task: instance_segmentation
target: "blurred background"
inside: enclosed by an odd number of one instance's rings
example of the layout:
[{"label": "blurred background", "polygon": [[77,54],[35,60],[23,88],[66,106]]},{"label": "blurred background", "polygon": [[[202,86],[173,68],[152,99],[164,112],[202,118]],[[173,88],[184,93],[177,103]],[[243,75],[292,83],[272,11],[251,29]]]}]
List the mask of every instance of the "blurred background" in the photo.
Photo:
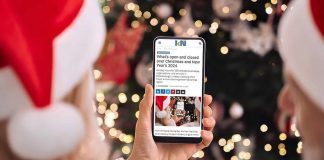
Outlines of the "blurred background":
[{"label": "blurred background", "polygon": [[196,153],[191,159],[244,160],[254,159],[259,160],[298,160],[302,151],[302,143],[299,138],[299,134],[293,120],[278,110],[277,101],[278,94],[283,84],[282,69],[282,62],[278,54],[277,43],[277,29],[279,20],[287,8],[289,0],[160,0],[156,1],[150,0],[99,0],[106,20],[107,28],[107,36],[104,48],[94,70],[95,77],[97,81],[96,105],[94,109],[97,114],[97,121],[101,128],[99,132],[103,140],[111,145],[111,158],[122,157],[127,158],[131,151],[134,138],[135,125],[138,115],[138,104],[144,93],[144,84],[151,83],[152,73],[152,61],[153,39],[157,36],[196,36],[203,37],[207,42],[206,61],[206,75],[208,79],[206,86],[206,93],[213,96],[212,107],[214,111],[214,118],[218,121],[214,130],[214,139],[210,147]]}]

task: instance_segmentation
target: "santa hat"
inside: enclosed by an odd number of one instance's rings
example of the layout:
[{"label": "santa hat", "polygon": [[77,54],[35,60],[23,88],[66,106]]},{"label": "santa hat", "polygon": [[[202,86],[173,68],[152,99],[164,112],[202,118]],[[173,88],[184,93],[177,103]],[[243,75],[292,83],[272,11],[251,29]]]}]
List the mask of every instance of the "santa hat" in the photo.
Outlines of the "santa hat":
[{"label": "santa hat", "polygon": [[0,16],[4,17],[0,26],[0,120],[9,119],[7,129],[8,142],[13,152],[22,158],[27,159],[54,159],[64,155],[72,151],[84,136],[85,132],[84,121],[80,113],[73,105],[63,102],[63,98],[78,84],[83,76],[90,70],[92,65],[97,58],[103,44],[105,35],[105,27],[99,4],[94,0],[77,0],[69,1],[61,0],[33,1],[22,1],[2,0],[0,3]]},{"label": "santa hat", "polygon": [[324,112],[324,39],[324,1],[320,0],[293,0],[282,19],[279,28],[279,41],[280,53],[285,64],[286,69],[289,71],[303,91],[308,95],[311,100],[320,106]]},{"label": "santa hat", "polygon": [[164,118],[168,115],[167,114],[166,108],[169,106],[170,102],[170,97],[168,96],[156,96],[156,114],[157,118]]}]

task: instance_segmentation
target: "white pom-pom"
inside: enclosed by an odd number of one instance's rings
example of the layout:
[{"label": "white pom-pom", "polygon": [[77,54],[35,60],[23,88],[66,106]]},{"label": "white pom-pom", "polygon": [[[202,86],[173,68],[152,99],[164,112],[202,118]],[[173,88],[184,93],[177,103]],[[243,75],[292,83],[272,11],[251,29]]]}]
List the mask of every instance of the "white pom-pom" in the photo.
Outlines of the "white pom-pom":
[{"label": "white pom-pom", "polygon": [[8,124],[8,139],[10,147],[16,154],[22,158],[31,159],[55,159],[69,153],[78,145],[85,134],[85,126],[81,115],[76,108],[66,103],[56,103],[43,109],[27,108],[17,112],[10,120]]},{"label": "white pom-pom", "polygon": [[158,110],[156,113],[157,118],[165,118],[167,116],[167,112],[165,110],[161,111]]}]

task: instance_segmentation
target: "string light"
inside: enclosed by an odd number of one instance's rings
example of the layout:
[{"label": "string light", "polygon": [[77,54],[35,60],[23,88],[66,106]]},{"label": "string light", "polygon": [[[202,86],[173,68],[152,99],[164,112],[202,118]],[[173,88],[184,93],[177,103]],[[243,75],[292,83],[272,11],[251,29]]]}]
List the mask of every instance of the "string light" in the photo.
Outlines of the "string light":
[{"label": "string light", "polygon": [[179,15],[184,16],[186,15],[187,11],[184,9],[180,9],[179,11]]},{"label": "string light", "polygon": [[245,160],[249,160],[251,157],[251,153],[247,152],[245,152],[244,157]]},{"label": "string light", "polygon": [[195,30],[193,28],[189,28],[187,31],[187,33],[190,37],[191,36],[195,34]]},{"label": "string light", "polygon": [[245,13],[241,13],[240,16],[240,20],[245,21],[243,20],[251,21],[255,21],[257,18],[257,16],[254,12],[253,14],[250,10],[246,10],[248,11],[245,11]]},{"label": "string light", "polygon": [[127,146],[123,146],[122,149],[122,153],[125,154],[129,154],[130,152],[130,148]]},{"label": "string light", "polygon": [[135,11],[140,9],[139,5],[137,4],[133,4],[135,5],[134,10]]},{"label": "string light", "polygon": [[150,23],[152,26],[156,26],[158,24],[158,20],[156,18],[152,18],[150,21]]},{"label": "string light", "polygon": [[131,98],[134,103],[135,103],[139,102],[140,98],[138,94],[133,94]]},{"label": "string light", "polygon": [[287,9],[287,5],[286,4],[282,4],[281,6],[281,10],[284,11]]},{"label": "string light", "polygon": [[216,33],[219,26],[220,25],[216,22],[213,22],[210,27],[209,30],[209,31],[211,34],[215,34]]},{"label": "string light", "polygon": [[200,28],[202,27],[202,21],[200,20],[196,20],[194,24],[195,24],[195,27]]},{"label": "string light", "polygon": [[237,156],[232,156],[230,160],[239,160]]},{"label": "string light", "polygon": [[286,149],[280,149],[279,151],[279,155],[284,156],[285,156],[287,152]]},{"label": "string light", "polygon": [[116,137],[117,135],[117,130],[115,128],[111,128],[109,131],[109,135],[113,136],[111,137]]},{"label": "string light", "polygon": [[140,18],[142,16],[142,12],[140,10],[136,10],[134,13],[134,15],[136,18]]},{"label": "string light", "polygon": [[114,114],[111,110],[108,109],[105,113],[105,118],[107,118],[114,119],[115,115]]},{"label": "string light", "polygon": [[264,124],[263,123],[260,127],[260,131],[263,132],[267,132],[268,130],[268,126]]},{"label": "string light", "polygon": [[296,137],[300,137],[300,134],[298,130],[297,129],[294,133],[294,134]]},{"label": "string light", "polygon": [[271,7],[271,4],[269,3],[265,3],[265,8],[267,8]]},{"label": "string light", "polygon": [[132,3],[129,3],[126,5],[127,7],[126,6],[127,10],[134,10],[135,8],[135,4],[131,2]]},{"label": "string light", "polygon": [[102,105],[99,105],[97,110],[99,114],[104,114],[106,111],[106,106]]},{"label": "string light", "polygon": [[107,105],[108,104],[104,101],[100,102],[99,101],[98,105],[102,105],[106,107]]},{"label": "string light", "polygon": [[108,6],[104,6],[103,9],[102,9],[104,14],[108,14],[110,11],[110,7]]},{"label": "string light", "polygon": [[167,32],[168,30],[168,26],[165,24],[163,24],[163,26],[162,24],[160,28],[162,32]]},{"label": "string light", "polygon": [[244,20],[246,20],[247,16],[245,13],[241,13],[240,15],[240,19],[243,21]]},{"label": "string light", "polygon": [[281,143],[278,145],[278,149],[281,150],[279,149],[284,149],[285,148],[285,144]]},{"label": "string light", "polygon": [[175,18],[173,17],[169,17],[167,20],[168,23],[170,24],[174,24],[175,22]]},{"label": "string light", "polygon": [[112,112],[113,114],[113,119],[117,119],[119,116],[118,112]]},{"label": "string light", "polygon": [[122,133],[120,135],[119,133],[118,139],[123,142],[124,140],[124,136],[125,138],[126,134]]},{"label": "string light", "polygon": [[203,158],[204,157],[204,153],[201,149],[200,151],[198,151],[191,157],[196,158]]},{"label": "string light", "polygon": [[240,151],[238,155],[240,159],[244,159],[245,157],[245,153],[246,152],[242,151],[241,152]]},{"label": "string light", "polygon": [[128,135],[124,136],[123,140],[124,142],[130,144],[128,143],[132,143],[134,138],[133,137],[132,135]]},{"label": "string light", "polygon": [[266,13],[269,14],[270,14],[274,11],[273,10],[271,7],[267,7],[266,9]]},{"label": "string light", "polygon": [[211,25],[211,27],[218,29],[219,25],[217,22],[213,22]]},{"label": "string light", "polygon": [[103,92],[98,92],[96,95],[96,100],[99,102],[103,102],[105,100],[105,96]]},{"label": "string light", "polygon": [[230,12],[230,8],[226,6],[222,8],[222,12],[227,14],[228,13]]},{"label": "string light", "polygon": [[232,141],[235,142],[237,142],[241,141],[241,135],[239,134],[234,134],[232,137]]},{"label": "string light", "polygon": [[298,143],[296,151],[299,155],[300,154],[302,153],[302,142],[301,141],[299,142]]},{"label": "string light", "polygon": [[272,5],[273,4],[277,4],[279,2],[276,0],[271,0]]},{"label": "string light", "polygon": [[139,116],[139,111],[136,111],[135,113],[135,117],[138,118]]},{"label": "string light", "polygon": [[285,133],[281,133],[279,136],[279,138],[282,142],[283,141],[287,139],[287,135]]},{"label": "string light", "polygon": [[110,106],[110,110],[114,112],[116,112],[118,109],[118,105],[114,103],[113,102]]},{"label": "string light", "polygon": [[257,0],[250,0],[253,2],[257,2]]},{"label": "string light", "polygon": [[243,142],[244,147],[245,146],[249,146],[251,143],[252,142],[248,139],[244,139]]},{"label": "string light", "polygon": [[209,31],[211,34],[215,34],[217,31],[217,29],[211,27],[210,26]]},{"label": "string light", "polygon": [[143,16],[145,19],[149,19],[151,17],[151,13],[149,11],[145,11],[143,14]]},{"label": "string light", "polygon": [[270,144],[266,144],[264,147],[264,150],[268,152],[272,150],[272,146]]},{"label": "string light", "polygon": [[221,146],[225,146],[226,144],[226,140],[224,138],[220,138],[222,139],[219,139],[218,144]]},{"label": "string light", "polygon": [[131,27],[134,28],[138,28],[140,25],[140,23],[136,20],[135,20],[131,22]]},{"label": "string light", "polygon": [[122,103],[126,103],[127,101],[127,97],[125,93],[119,93],[118,98],[121,104]]},{"label": "string light", "polygon": [[104,122],[107,127],[110,128],[114,126],[115,125],[115,121],[111,118],[107,117],[106,116]]},{"label": "string light", "polygon": [[93,71],[93,72],[95,80],[99,80],[102,76],[102,75],[101,71],[100,71],[96,69],[94,70]]},{"label": "string light", "polygon": [[227,54],[229,50],[228,47],[224,46],[223,45],[220,49],[220,52],[223,54]]}]

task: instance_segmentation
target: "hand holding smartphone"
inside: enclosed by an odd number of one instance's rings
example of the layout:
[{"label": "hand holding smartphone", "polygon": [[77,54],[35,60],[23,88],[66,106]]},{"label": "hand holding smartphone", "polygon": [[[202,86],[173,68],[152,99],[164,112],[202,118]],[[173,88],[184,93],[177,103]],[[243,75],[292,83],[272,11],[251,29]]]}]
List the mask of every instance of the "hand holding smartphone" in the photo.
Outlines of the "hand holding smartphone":
[{"label": "hand holding smartphone", "polygon": [[152,126],[152,131],[153,137],[156,142],[175,143],[198,143],[202,142],[201,131],[203,127],[202,121],[203,117],[204,82],[205,48],[205,41],[201,38],[160,37],[158,37],[154,40],[153,81],[153,89]]}]

